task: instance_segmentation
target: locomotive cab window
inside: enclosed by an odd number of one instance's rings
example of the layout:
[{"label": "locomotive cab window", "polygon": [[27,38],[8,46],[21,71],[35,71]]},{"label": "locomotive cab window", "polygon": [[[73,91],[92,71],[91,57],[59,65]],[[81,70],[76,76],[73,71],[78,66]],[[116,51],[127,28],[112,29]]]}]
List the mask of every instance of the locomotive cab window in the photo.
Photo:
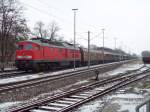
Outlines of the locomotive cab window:
[{"label": "locomotive cab window", "polygon": [[18,45],[17,48],[19,50],[23,50],[23,45]]},{"label": "locomotive cab window", "polygon": [[34,48],[34,50],[40,50],[40,46],[36,45]]},{"label": "locomotive cab window", "polygon": [[25,50],[32,50],[32,44],[26,44],[25,46]]}]

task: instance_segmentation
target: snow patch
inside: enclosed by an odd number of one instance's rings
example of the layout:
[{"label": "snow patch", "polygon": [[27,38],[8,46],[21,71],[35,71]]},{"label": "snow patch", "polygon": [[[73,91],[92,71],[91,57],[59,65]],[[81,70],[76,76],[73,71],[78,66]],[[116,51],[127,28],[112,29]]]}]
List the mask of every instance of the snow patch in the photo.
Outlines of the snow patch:
[{"label": "snow patch", "polygon": [[5,103],[1,103],[0,106],[0,112],[5,112],[7,108],[8,109],[10,107],[14,106],[20,103],[21,102],[7,102]]},{"label": "snow patch", "polygon": [[113,102],[111,103],[117,103],[121,106],[120,111],[129,110],[129,112],[135,112],[135,110],[136,106],[143,102],[144,97],[142,95],[129,93],[130,94],[119,94],[113,95],[109,98],[113,98],[112,99]]}]

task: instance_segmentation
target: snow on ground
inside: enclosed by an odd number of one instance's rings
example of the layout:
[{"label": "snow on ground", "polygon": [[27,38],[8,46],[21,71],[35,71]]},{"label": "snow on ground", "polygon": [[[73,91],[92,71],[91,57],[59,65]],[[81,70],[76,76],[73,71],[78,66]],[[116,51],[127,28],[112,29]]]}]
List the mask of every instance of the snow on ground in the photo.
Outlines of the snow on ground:
[{"label": "snow on ground", "polygon": [[[109,110],[117,110],[114,112],[122,112],[126,110],[128,110],[130,112],[135,112],[135,110],[136,106],[143,102],[144,97],[141,95],[139,95],[131,93],[129,94],[118,94],[110,96],[106,97],[108,98],[98,99],[96,100],[83,105],[83,106],[80,107],[74,110],[73,112],[101,112],[103,110],[105,112],[106,112],[105,106],[107,108],[107,112]],[[139,112],[146,112],[145,109],[145,107],[143,107],[139,110],[143,110]]]},{"label": "snow on ground", "polygon": [[102,103],[104,103],[100,100],[95,100],[97,101],[93,101],[86,104],[82,106],[76,110],[73,111],[78,112],[100,112],[99,109],[100,111],[103,105]]},{"label": "snow on ground", "polygon": [[[129,112],[135,112],[135,110],[136,106],[143,102],[144,97],[141,95],[130,93],[128,94],[120,94],[112,95],[111,97],[113,101],[110,103],[118,103],[121,107],[119,111],[121,112],[122,111],[129,110]],[[141,111],[144,112],[146,111]]]},{"label": "snow on ground", "polygon": [[14,82],[20,81],[27,80],[35,78],[38,78],[40,76],[36,75],[30,75],[26,76],[22,76],[10,78],[2,79],[0,79],[0,84],[4,84]]},{"label": "snow on ground", "polygon": [[82,84],[88,82],[88,80],[82,80],[84,81],[80,81],[72,85],[77,85]]},{"label": "snow on ground", "polygon": [[20,103],[21,102],[8,102],[0,104],[0,112],[5,112],[5,108],[6,110],[9,106],[13,106]]},{"label": "snow on ground", "polygon": [[[13,70],[17,70],[16,69],[15,67],[10,67],[12,68],[4,68],[5,71]],[[1,69],[0,71],[1,73]]]},{"label": "snow on ground", "polygon": [[[72,69],[62,70],[55,72],[46,73],[42,72],[37,74],[33,74],[25,76],[19,76],[11,78],[4,79],[0,79],[0,84],[7,84],[8,83],[22,81],[27,80],[35,78],[43,77],[51,75],[52,76],[57,75],[63,73],[71,72],[79,70],[89,68],[87,66],[85,67],[81,67],[74,69],[76,70]],[[103,65],[95,65],[91,67],[101,66]]]},{"label": "snow on ground", "polygon": [[80,81],[76,83],[69,85],[63,88],[58,89],[49,93],[45,93],[41,94],[38,96],[26,101],[16,102],[11,102],[1,103],[0,105],[0,112],[2,111],[3,112],[4,112],[9,108],[13,106],[16,106],[26,103],[37,100],[43,98],[45,98],[46,96],[46,98],[57,94],[62,93],[64,92],[64,88],[69,88],[73,86],[78,85],[85,83],[88,83],[90,81],[86,80],[82,80],[84,81]]},{"label": "snow on ground", "polygon": [[[46,73],[46,74],[44,73],[34,74],[26,76],[14,77],[16,78],[2,79],[0,80],[0,84],[9,83],[11,82],[25,80],[35,78],[41,77],[49,75],[56,75],[60,73],[64,73],[72,71],[74,71],[74,69],[68,69],[70,70],[66,70],[50,73]],[[125,64],[120,67],[117,69],[113,70],[109,72],[106,72],[111,75],[112,75],[125,72],[125,71],[130,70],[136,69],[141,67],[142,65],[137,63],[135,64]],[[90,103],[90,107],[89,105],[82,107],[82,112],[91,112],[94,110],[92,109],[97,109],[97,110],[102,107],[101,106],[102,101],[100,100],[98,100],[98,101]],[[4,110],[6,106],[7,108],[13,105],[15,105],[18,103],[14,102],[9,102],[7,103],[8,102],[0,104],[0,112],[3,107]],[[76,85],[86,83],[89,81],[85,80],[84,81],[80,81],[74,84],[73,85]],[[51,93],[43,93],[45,94],[41,94],[40,97],[47,96]],[[56,93],[55,91],[52,93],[51,94],[59,93],[57,92],[62,90],[60,89],[61,90],[56,90]],[[69,87],[72,86],[72,85],[67,86]],[[81,67],[84,68],[88,68],[86,67]],[[39,98],[34,98],[37,99]],[[81,69],[80,67],[79,69]]]},{"label": "snow on ground", "polygon": [[70,72],[75,70],[73,69],[68,69],[70,70],[65,70],[54,72],[45,73],[43,72],[35,74],[28,75],[24,76],[19,76],[5,79],[0,79],[0,84],[4,84],[14,82],[22,81],[31,79],[43,77],[50,76],[58,75],[58,74]]},{"label": "snow on ground", "polygon": [[143,64],[136,63],[134,64],[125,64],[118,68],[111,71],[105,73],[105,74],[114,75],[121,73],[123,73],[127,71],[132,70],[139,68],[143,66]]}]

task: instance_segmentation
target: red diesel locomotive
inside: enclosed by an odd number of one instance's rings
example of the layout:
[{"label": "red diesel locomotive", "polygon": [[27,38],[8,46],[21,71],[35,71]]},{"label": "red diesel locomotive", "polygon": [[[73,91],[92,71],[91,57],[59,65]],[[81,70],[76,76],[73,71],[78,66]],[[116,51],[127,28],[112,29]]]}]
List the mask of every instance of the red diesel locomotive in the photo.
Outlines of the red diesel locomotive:
[{"label": "red diesel locomotive", "polygon": [[[31,69],[37,71],[44,68],[45,69],[47,69],[58,66],[69,66],[73,65],[74,61],[74,48],[72,45],[65,43],[55,42],[51,42],[45,39],[37,38],[34,39],[26,41],[19,42],[17,43],[18,47],[18,48],[16,51],[16,67],[21,70],[27,70]],[[76,65],[79,66],[81,60],[81,56],[79,48],[75,48],[75,57]]]},{"label": "red diesel locomotive", "polygon": [[[20,70],[31,70],[38,71],[42,69],[50,69],[63,66],[68,67],[73,66],[74,62],[74,55],[75,57],[75,62],[76,66],[85,65],[87,65],[88,61],[88,50],[83,48],[76,47],[75,50],[73,45],[66,42],[52,42],[46,39],[38,38],[33,38],[33,39],[25,41],[19,42],[17,44],[18,47],[16,51],[16,67]],[[103,58],[102,51],[101,49],[97,50],[91,50],[90,48],[90,63],[92,64],[90,65],[103,63],[103,59],[106,64],[106,62],[108,62],[119,61],[127,59],[128,56],[126,55],[121,54],[117,53],[113,50],[108,48],[104,48],[104,58]]]}]

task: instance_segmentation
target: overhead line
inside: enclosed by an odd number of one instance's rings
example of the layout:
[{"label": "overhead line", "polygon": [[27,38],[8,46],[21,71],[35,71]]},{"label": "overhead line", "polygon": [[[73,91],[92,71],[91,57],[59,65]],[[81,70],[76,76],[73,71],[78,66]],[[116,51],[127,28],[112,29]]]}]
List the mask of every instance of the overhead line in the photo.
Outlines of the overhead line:
[{"label": "overhead line", "polygon": [[[43,4],[44,5],[48,6],[49,8],[53,8],[53,9],[58,10],[61,12],[63,11],[59,10],[61,9],[55,8],[54,7],[49,5],[50,4],[46,4],[44,1],[38,0],[37,0],[38,2]],[[80,26],[88,27],[86,26],[90,27],[93,27],[97,29],[100,29],[98,28],[97,28],[94,26],[86,24],[82,22],[82,24],[85,24],[83,25],[80,24]]]}]

